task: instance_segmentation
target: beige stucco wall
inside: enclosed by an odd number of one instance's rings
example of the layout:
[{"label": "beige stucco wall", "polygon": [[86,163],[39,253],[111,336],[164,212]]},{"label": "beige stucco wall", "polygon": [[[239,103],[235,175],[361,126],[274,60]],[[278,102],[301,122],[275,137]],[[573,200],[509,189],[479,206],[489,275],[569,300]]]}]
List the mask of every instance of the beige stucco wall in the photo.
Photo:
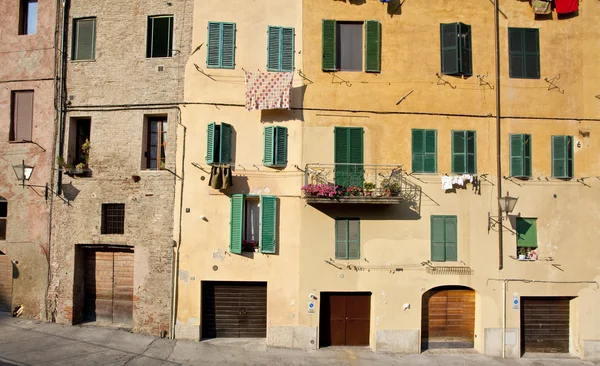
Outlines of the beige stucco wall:
[{"label": "beige stucco wall", "polygon": [[[594,5],[581,3],[578,15],[567,19],[535,20],[528,2],[501,2],[500,31],[502,132],[500,136],[502,176],[509,176],[508,133],[531,133],[533,178],[527,181],[501,179],[503,196],[508,191],[519,200],[513,215],[538,218],[538,262],[516,261],[515,219],[504,221],[504,269],[498,270],[498,238],[496,230],[488,233],[488,213],[496,215],[497,191],[493,5],[487,2],[434,1],[405,3],[400,12],[391,16],[387,9],[396,9],[397,2],[386,6],[378,1],[332,1],[304,0],[304,73],[313,83],[306,88],[304,107],[316,110],[304,113],[302,163],[333,163],[334,126],[364,127],[364,164],[402,164],[406,175],[411,172],[411,128],[437,129],[438,173],[406,176],[407,180],[422,187],[420,212],[413,212],[404,204],[389,206],[306,205],[302,207],[299,299],[314,291],[371,291],[371,348],[400,352],[418,351],[422,293],[440,285],[464,285],[476,290],[475,349],[492,354],[501,349],[502,337],[491,337],[503,324],[502,282],[490,280],[504,278],[565,282],[598,280],[598,269],[593,259],[600,254],[593,240],[599,234],[594,221],[599,213],[594,203],[598,198],[598,144],[593,138],[593,125],[597,122],[599,105],[593,85],[598,79],[598,70],[592,70],[598,51],[598,35],[591,27],[600,15]],[[508,357],[519,357],[520,312],[512,309],[512,296],[571,296],[571,354],[592,359],[600,355],[584,350],[584,342],[593,343],[600,335],[592,325],[600,321],[590,308],[598,299],[597,284],[511,282],[507,284],[506,309]],[[382,73],[347,72],[327,73],[321,70],[321,21],[325,19],[352,21],[379,20],[382,25]],[[421,263],[430,259],[430,215],[458,215],[458,262],[435,265],[469,266],[473,271],[473,276],[427,274]],[[451,173],[451,130],[477,130],[477,172],[483,177],[480,196],[471,190],[471,185],[446,194],[441,188],[441,174]],[[440,72],[439,24],[459,21],[471,25],[473,49],[473,77],[441,76],[449,85],[435,75]],[[508,27],[540,28],[541,78],[536,80],[510,79],[508,73]],[[335,261],[341,270],[324,262],[334,257],[334,218],[355,216],[361,219],[361,260]],[[575,178],[569,181],[551,179],[550,136],[563,134],[575,136]],[[316,314],[300,313],[299,324],[319,327],[318,308]],[[549,90],[545,79],[559,76],[555,83],[560,89]],[[363,271],[346,270],[346,263],[364,267]],[[411,303],[411,310],[402,310],[405,303]],[[483,75],[488,85],[480,81],[476,75]],[[396,105],[412,89],[412,94]],[[394,266],[403,269],[392,274]]]},{"label": "beige stucco wall", "polygon": [[[182,162],[176,174],[184,177],[183,191],[178,190],[177,195],[176,219],[182,230],[174,235],[180,246],[179,258],[176,338],[200,339],[201,330],[201,282],[210,280],[221,281],[267,281],[267,331],[270,345],[284,343],[291,348],[293,341],[288,337],[297,323],[298,312],[303,305],[297,298],[300,211],[303,204],[299,197],[303,173],[294,167],[301,164],[302,112],[297,110],[249,111],[245,109],[244,71],[266,71],[267,42],[267,29],[269,25],[295,28],[295,69],[302,69],[302,23],[301,0],[252,2],[237,0],[225,3],[218,1],[195,1],[193,49],[199,48],[190,58],[186,68],[185,81],[185,104],[182,108],[182,122],[178,134],[185,137],[185,144],[178,145],[178,161]],[[239,255],[229,253],[230,195],[241,193],[259,195],[273,195],[277,197],[277,225],[276,254],[246,253]],[[229,123],[233,126],[231,149],[234,186],[222,191],[208,187],[210,168],[206,162],[206,127],[210,122]],[[209,21],[236,23],[235,70],[206,68],[207,27]],[[283,126],[288,128],[288,140],[287,165],[282,170],[262,166],[265,125]],[[292,107],[296,109],[302,106],[303,84],[295,73],[292,89]]]}]

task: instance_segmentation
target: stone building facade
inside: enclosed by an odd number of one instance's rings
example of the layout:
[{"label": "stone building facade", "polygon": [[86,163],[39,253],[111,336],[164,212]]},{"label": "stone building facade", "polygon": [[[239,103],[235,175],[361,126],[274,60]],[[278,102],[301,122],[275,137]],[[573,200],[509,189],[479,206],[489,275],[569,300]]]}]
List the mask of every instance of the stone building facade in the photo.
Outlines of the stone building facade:
[{"label": "stone building facade", "polygon": [[[0,311],[8,311],[22,305],[22,316],[45,319],[46,315],[44,304],[48,281],[50,246],[50,215],[54,196],[50,194],[46,197],[46,184],[52,189],[55,134],[55,52],[57,36],[56,4],[52,2],[18,2],[2,1],[3,21],[0,27],[0,61],[2,65],[0,72],[0,129],[2,136],[0,140],[0,274]],[[24,164],[33,168],[29,180],[18,182],[14,166]]]},{"label": "stone building facade", "polygon": [[121,324],[136,331],[163,336],[169,333],[170,321],[175,187],[180,182],[176,174],[176,147],[180,138],[177,126],[182,122],[179,104],[183,95],[183,80],[185,65],[190,53],[192,3],[179,1],[159,3],[148,1],[119,2],[71,1],[68,11],[68,52],[66,86],[67,111],[63,133],[64,137],[61,190],[68,203],[56,202],[53,228],[52,279],[49,296],[53,317],[60,323],[74,324],[84,321]]}]

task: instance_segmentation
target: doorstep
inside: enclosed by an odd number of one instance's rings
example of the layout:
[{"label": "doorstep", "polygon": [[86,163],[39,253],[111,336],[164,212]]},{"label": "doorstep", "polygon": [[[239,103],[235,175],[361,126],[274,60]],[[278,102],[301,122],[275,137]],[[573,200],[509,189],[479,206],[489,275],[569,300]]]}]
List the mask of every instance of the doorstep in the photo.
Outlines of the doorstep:
[{"label": "doorstep", "polygon": [[569,353],[540,353],[526,352],[520,357],[523,358],[548,359],[581,359],[577,356]]}]

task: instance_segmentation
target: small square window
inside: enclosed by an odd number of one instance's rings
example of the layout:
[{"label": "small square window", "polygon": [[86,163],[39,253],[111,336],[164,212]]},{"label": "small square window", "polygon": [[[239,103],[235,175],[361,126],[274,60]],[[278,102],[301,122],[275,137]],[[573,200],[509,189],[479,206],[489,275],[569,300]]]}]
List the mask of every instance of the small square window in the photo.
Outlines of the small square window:
[{"label": "small square window", "polygon": [[18,35],[29,35],[36,34],[37,30],[38,0],[21,0],[20,8],[19,27]]},{"label": "small square window", "polygon": [[102,217],[101,234],[124,234],[124,224],[125,208],[125,204],[117,203],[112,203],[110,204],[102,204]]},{"label": "small square window", "polygon": [[164,16],[153,16],[148,18],[147,41],[147,50],[146,57],[149,58],[168,57],[172,57],[173,37],[173,15],[166,15]]}]

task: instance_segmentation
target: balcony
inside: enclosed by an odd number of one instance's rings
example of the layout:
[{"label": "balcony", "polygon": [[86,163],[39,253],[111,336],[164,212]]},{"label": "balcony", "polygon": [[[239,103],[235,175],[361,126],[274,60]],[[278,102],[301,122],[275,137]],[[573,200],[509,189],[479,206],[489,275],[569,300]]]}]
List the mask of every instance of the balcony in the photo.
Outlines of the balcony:
[{"label": "balcony", "polygon": [[403,179],[402,170],[402,165],[378,165],[356,164],[326,164],[315,163],[306,165],[304,186],[302,188],[303,196],[308,204],[340,203],[373,204],[399,204],[409,197],[415,197],[415,190],[418,190],[420,199],[420,187],[414,185]]}]

